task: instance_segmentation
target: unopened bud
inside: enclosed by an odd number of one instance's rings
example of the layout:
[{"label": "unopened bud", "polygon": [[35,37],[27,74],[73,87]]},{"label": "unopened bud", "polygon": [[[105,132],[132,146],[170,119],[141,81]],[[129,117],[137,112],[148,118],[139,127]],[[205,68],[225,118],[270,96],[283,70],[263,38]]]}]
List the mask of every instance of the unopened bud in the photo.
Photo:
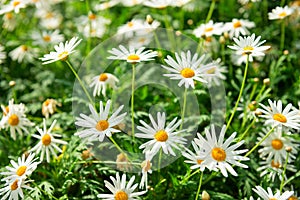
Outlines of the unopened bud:
[{"label": "unopened bud", "polygon": [[228,32],[224,32],[223,34],[226,40],[227,38],[228,40],[229,36]]},{"label": "unopened bud", "polygon": [[256,116],[262,115],[262,112],[258,110],[254,110],[256,111],[254,112]]},{"label": "unopened bud", "polygon": [[225,44],[226,40],[224,36],[221,36],[219,39],[220,44]]},{"label": "unopened bud", "polygon": [[146,18],[147,23],[151,25],[153,22],[154,21],[151,15],[147,15]]},{"label": "unopened bud", "polygon": [[253,77],[253,82],[258,83],[259,82],[259,78],[255,77],[254,79]]},{"label": "unopened bud", "polygon": [[267,78],[263,80],[264,85],[270,85],[270,80],[271,79]]},{"label": "unopened bud", "polygon": [[284,149],[288,152],[291,152],[292,151],[292,147],[288,146]]},{"label": "unopened bud", "polygon": [[188,19],[187,22],[188,25],[192,25],[194,23],[192,19]]},{"label": "unopened bud", "polygon": [[210,196],[205,190],[203,191],[201,197],[202,195],[202,200],[210,200]]},{"label": "unopened bud", "polygon": [[14,81],[10,81],[9,84],[10,87],[12,87],[16,85],[16,82]]},{"label": "unopened bud", "polygon": [[284,55],[288,55],[289,53],[289,51],[288,50],[284,50],[283,53]]}]

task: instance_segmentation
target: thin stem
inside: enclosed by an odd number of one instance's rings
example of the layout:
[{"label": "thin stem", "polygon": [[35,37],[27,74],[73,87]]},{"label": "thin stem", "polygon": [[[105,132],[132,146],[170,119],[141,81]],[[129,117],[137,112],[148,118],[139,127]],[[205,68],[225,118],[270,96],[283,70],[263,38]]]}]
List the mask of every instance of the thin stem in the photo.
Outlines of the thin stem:
[{"label": "thin stem", "polygon": [[[129,163],[127,162],[122,162],[108,161],[92,160],[90,161],[79,161],[75,163],[78,164],[85,164],[89,163],[98,164],[124,164],[124,165]],[[141,166],[141,163],[131,162],[130,164],[134,165]]]},{"label": "thin stem", "polygon": [[285,23],[284,19],[282,19],[281,26],[281,38],[280,45],[280,49],[282,52],[284,48],[285,36]]},{"label": "thin stem", "polygon": [[132,64],[132,81],[131,96],[131,119],[132,133],[131,131],[132,137],[132,141],[134,144],[135,136],[135,132],[134,134],[135,129],[134,120],[134,97],[135,81],[135,64]]},{"label": "thin stem", "polygon": [[249,63],[249,55],[247,55],[246,65],[245,69],[244,74],[242,85],[240,90],[238,98],[236,102],[232,113],[227,124],[226,130],[226,132],[229,127],[231,123],[233,118],[238,106],[238,104],[242,95],[244,88],[246,80],[247,74]]},{"label": "thin stem", "polygon": [[267,138],[268,138],[268,136],[272,133],[275,128],[276,127],[272,127],[272,128],[259,142],[248,152],[247,153],[244,157],[248,157],[262,142]]},{"label": "thin stem", "polygon": [[72,66],[68,60],[64,61],[66,62],[68,66],[71,70],[77,79],[79,83],[84,91],[89,100],[92,105],[94,105],[94,103],[92,99],[84,85],[82,81],[75,70]]},{"label": "thin stem", "polygon": [[209,11],[206,18],[205,23],[208,23],[212,16],[215,6],[216,0],[212,0]]},{"label": "thin stem", "polygon": [[159,154],[158,167],[158,173],[160,173],[161,164],[162,154],[162,150],[161,148]]},{"label": "thin stem", "polygon": [[120,152],[120,153],[124,153],[125,154],[123,150],[121,148],[115,141],[112,136],[108,138],[111,140],[111,141]]},{"label": "thin stem", "polygon": [[266,87],[265,83],[260,90],[258,94],[255,99],[257,102],[259,99]]},{"label": "thin stem", "polygon": [[191,177],[200,172],[200,169],[199,169],[195,171],[191,174],[182,180],[180,183],[184,183],[185,182]]},{"label": "thin stem", "polygon": [[200,191],[202,183],[203,175],[203,171],[201,171],[200,177],[199,181],[198,188],[195,200],[198,200],[199,194],[200,196]]},{"label": "thin stem", "polygon": [[282,176],[282,178],[280,186],[280,195],[282,193],[283,185],[284,187],[285,178],[285,174],[288,162],[289,156],[289,151],[287,151],[287,153],[284,166],[281,176]]},{"label": "thin stem", "polygon": [[250,129],[254,124],[256,120],[256,118],[254,118],[252,122],[247,128],[242,135],[238,138],[238,142],[240,142],[246,135]]},{"label": "thin stem", "polygon": [[184,119],[186,107],[187,93],[187,88],[185,88],[184,95],[183,103],[183,107],[181,115],[181,119],[182,121],[180,127],[180,129],[181,131],[184,123]]},{"label": "thin stem", "polygon": [[[44,190],[37,184],[34,182],[34,180],[31,182],[29,183],[32,183],[41,191],[47,196],[49,195],[50,197],[56,200],[57,200],[59,199],[55,197],[50,193],[48,193]],[[30,178],[27,179],[32,180]]]},{"label": "thin stem", "polygon": [[285,0],[281,0],[281,2],[280,6],[283,7],[285,3]]}]

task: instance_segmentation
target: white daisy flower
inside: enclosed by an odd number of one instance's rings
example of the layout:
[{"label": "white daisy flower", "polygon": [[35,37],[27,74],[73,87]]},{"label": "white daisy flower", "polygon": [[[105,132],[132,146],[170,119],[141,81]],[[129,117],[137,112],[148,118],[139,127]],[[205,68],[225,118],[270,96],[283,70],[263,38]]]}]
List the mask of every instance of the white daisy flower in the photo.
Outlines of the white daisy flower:
[{"label": "white daisy flower", "polygon": [[193,31],[193,33],[197,38],[204,37],[210,37],[214,35],[221,35],[223,31],[223,23],[215,23],[211,20],[206,24],[202,24],[197,28]]},{"label": "white daisy flower", "polygon": [[45,153],[46,155],[46,160],[49,164],[50,160],[50,154],[55,155],[53,156],[57,157],[57,155],[55,151],[62,152],[62,148],[61,150],[57,145],[57,144],[61,144],[65,145],[68,143],[62,140],[54,138],[57,137],[61,137],[60,135],[52,133],[51,132],[55,125],[56,121],[55,119],[48,130],[47,129],[46,125],[46,121],[47,120],[43,119],[43,130],[38,127],[36,127],[36,128],[40,135],[34,134],[31,136],[40,140],[30,151],[30,152],[34,152],[35,150],[36,154],[37,154],[41,153],[40,157],[40,161],[43,161],[44,159]]},{"label": "white daisy flower", "polygon": [[[282,180],[282,176],[283,166],[278,162],[274,162],[274,160],[273,160],[270,162],[265,160],[261,162],[259,162],[260,167],[258,168],[257,169],[258,172],[260,172],[260,177],[264,177],[266,176],[271,179],[274,183],[275,182],[275,178],[278,176],[279,179]],[[296,172],[297,171],[293,164],[288,165],[286,166],[286,170],[288,170],[292,172]],[[284,179],[287,180],[287,178],[286,173]]]},{"label": "white daisy flower", "polygon": [[281,100],[272,102],[269,98],[268,100],[270,107],[268,107],[260,103],[260,105],[263,109],[258,108],[258,111],[261,111],[263,114],[259,116],[262,117],[266,119],[265,124],[269,125],[282,127],[283,126],[290,128],[296,129],[300,129],[300,119],[299,110],[294,110],[290,111],[292,107],[292,105],[290,102],[283,110],[282,108],[282,104]]},{"label": "white daisy flower", "polygon": [[27,119],[25,113],[26,110],[24,104],[14,104],[12,99],[11,101],[10,99],[8,107],[2,107],[2,108],[4,115],[1,121],[1,126],[4,128],[9,128],[10,130],[10,134],[13,139],[16,140],[16,132],[20,135],[22,135],[24,131],[27,135],[28,133],[27,127],[33,126],[34,124]]},{"label": "white daisy flower", "polygon": [[146,189],[147,191],[148,189],[148,173],[152,174],[152,168],[151,170],[152,165],[151,161],[153,157],[153,154],[149,153],[151,152],[146,152],[145,155],[145,160],[141,163],[142,171],[142,176],[139,188],[141,189],[144,188],[145,185]]},{"label": "white daisy flower", "polygon": [[19,198],[24,199],[24,195],[23,190],[24,189],[32,190],[33,188],[30,187],[26,184],[31,181],[24,181],[20,179],[17,179],[11,182],[6,182],[6,183],[3,188],[0,189],[0,196],[2,196],[1,200],[8,200],[6,199],[13,200],[18,200]]},{"label": "white daisy flower", "polygon": [[62,14],[57,11],[52,11],[48,9],[37,9],[36,14],[37,17],[40,18],[40,25],[45,28],[48,29],[59,29],[60,26],[63,20],[63,18]]},{"label": "white daisy flower", "polygon": [[132,19],[132,20],[127,22],[126,24],[122,25],[118,28],[117,34],[120,35],[125,35],[126,38],[130,38],[134,36],[135,31],[146,28],[145,27],[145,21],[140,19]]},{"label": "white daisy flower", "polygon": [[56,106],[61,106],[61,104],[54,99],[48,99],[44,101],[42,105],[42,111],[43,117],[44,115],[46,119],[50,117],[49,116],[50,114],[54,114],[54,113],[56,110]]},{"label": "white daisy flower", "polygon": [[109,85],[112,89],[116,89],[116,83],[119,82],[118,78],[113,75],[114,74],[106,73],[101,73],[101,74],[92,78],[92,82],[90,85],[90,87],[94,87],[93,96],[99,96],[101,91],[103,96],[106,96],[106,90]]},{"label": "white daisy flower", "polygon": [[20,46],[16,48],[10,52],[9,51],[9,56],[10,56],[12,60],[17,61],[19,63],[26,61],[30,62],[34,61],[34,57],[36,56],[36,49],[32,49],[32,48],[26,45],[20,45]]},{"label": "white daisy flower", "polygon": [[50,52],[50,54],[46,54],[43,58],[40,58],[40,60],[44,61],[43,64],[47,64],[55,62],[59,60],[64,61],[66,61],[67,60],[69,55],[74,52],[74,48],[79,45],[80,41],[81,43],[81,38],[79,41],[77,37],[73,37],[70,41],[66,41],[64,45],[63,42],[60,42],[59,45],[55,45],[54,48],[56,52]]},{"label": "white daisy flower", "polygon": [[86,115],[81,113],[80,117],[76,117],[76,120],[75,125],[85,128],[84,130],[80,131],[75,134],[76,135],[82,138],[87,138],[91,141],[95,140],[99,140],[101,142],[103,141],[105,136],[110,137],[111,137],[112,133],[119,132],[121,131],[114,128],[113,127],[121,123],[124,119],[127,113],[119,114],[123,108],[124,107],[123,105],[118,108],[109,118],[108,116],[109,112],[111,103],[111,100],[108,100],[104,109],[103,103],[104,102],[100,101],[100,113],[97,113],[97,112],[94,107],[90,103],[89,108],[92,114],[92,116],[90,117]]},{"label": "white daisy flower", "polygon": [[160,1],[156,0],[145,0],[144,3],[145,6],[159,9],[163,9],[169,6],[171,6],[174,0],[158,0]]},{"label": "white daisy flower", "polygon": [[224,66],[222,66],[221,60],[219,57],[218,59],[213,61],[212,63],[212,67],[204,72],[206,74],[211,75],[213,76],[205,76],[204,78],[207,82],[209,86],[214,85],[212,84],[220,85],[220,82],[226,80],[226,76],[223,74],[228,72],[227,68]]},{"label": "white daisy flower", "polygon": [[134,200],[138,199],[136,197],[140,196],[146,193],[146,191],[136,192],[134,192],[138,185],[137,183],[133,185],[135,177],[136,176],[132,176],[128,183],[126,185],[126,176],[124,173],[121,178],[118,172],[116,174],[116,178],[110,176],[110,178],[112,181],[113,185],[109,182],[105,180],[105,186],[113,193],[111,194],[100,194],[96,196],[104,200]]},{"label": "white daisy flower", "polygon": [[1,44],[0,46],[0,64],[2,64],[6,58],[6,54],[4,50],[4,48]]},{"label": "white daisy flower", "polygon": [[190,51],[185,52],[187,53],[181,52],[180,56],[175,52],[176,61],[170,56],[168,54],[167,59],[163,60],[171,67],[168,67],[163,65],[161,66],[170,72],[172,73],[170,74],[165,74],[163,75],[171,78],[169,79],[180,80],[177,86],[181,87],[183,84],[185,88],[189,88],[190,86],[195,89],[194,82],[194,81],[198,81],[203,83],[207,83],[206,82],[204,78],[206,76],[212,76],[204,73],[206,71],[210,69],[211,69],[215,66],[211,63],[205,65],[204,62],[206,59],[206,55],[202,55],[199,59],[197,53],[195,53],[192,58],[192,56]]},{"label": "white daisy flower", "polygon": [[18,158],[18,163],[17,163],[13,160],[10,161],[12,165],[12,167],[8,166],[6,166],[6,168],[8,171],[0,173],[1,175],[6,176],[6,177],[0,180],[5,181],[13,181],[17,179],[21,179],[23,180],[25,179],[32,174],[32,172],[36,169],[39,162],[37,162],[35,161],[39,158],[35,158],[35,154],[33,153],[31,154],[29,154],[27,158],[25,158],[25,154]]},{"label": "white daisy flower", "polygon": [[17,14],[10,12],[6,13],[3,16],[3,23],[2,27],[7,30],[9,31],[13,31],[16,27],[17,24],[16,15]]},{"label": "white daisy flower", "polygon": [[44,47],[49,46],[51,44],[56,44],[60,42],[64,41],[64,36],[58,32],[60,31],[58,30],[54,30],[56,31],[42,31],[42,33],[38,32],[33,32],[32,34],[33,44],[38,45]]},{"label": "white daisy flower", "polygon": [[5,5],[4,5],[0,11],[0,15],[13,11],[16,13],[18,13],[21,11],[19,10],[26,7],[26,4],[24,0],[11,0],[10,3],[11,4]]},{"label": "white daisy flower", "polygon": [[233,46],[231,46],[229,45],[228,47],[234,50],[236,50],[236,54],[239,55],[245,55],[245,54],[249,55],[249,61],[253,60],[253,57],[262,56],[266,55],[262,52],[270,48],[270,46],[261,46],[264,42],[265,44],[265,40],[260,42],[259,41],[261,37],[262,36],[258,36],[255,40],[255,34],[250,35],[252,36],[242,37],[240,35],[239,39],[235,38],[232,39],[237,43]]},{"label": "white daisy flower", "polygon": [[116,5],[121,1],[119,0],[111,0],[95,5],[95,10],[97,11],[101,10],[105,10],[112,7]]},{"label": "white daisy flower", "polygon": [[122,0],[120,1],[123,6],[127,7],[131,7],[142,4],[145,0]]},{"label": "white daisy flower", "polygon": [[181,120],[180,119],[177,123],[177,118],[173,119],[165,128],[166,118],[164,111],[162,114],[159,111],[157,114],[157,124],[151,114],[149,114],[150,122],[151,120],[152,127],[145,122],[141,120],[140,119],[140,123],[144,126],[137,126],[137,129],[142,132],[140,133],[136,133],[135,136],[139,138],[151,139],[147,142],[143,144],[138,148],[143,149],[143,153],[150,151],[150,153],[154,156],[161,148],[165,154],[169,154],[169,153],[174,156],[176,156],[176,155],[172,148],[174,148],[180,150],[179,145],[183,145],[186,144],[186,139],[181,136],[179,136],[179,134],[187,130],[183,130],[175,132],[175,129],[181,124]]},{"label": "white daisy flower", "polygon": [[189,3],[190,2],[192,1],[190,0],[176,0],[172,1],[172,2],[171,6],[180,7],[181,7]]},{"label": "white daisy flower", "polygon": [[109,56],[108,59],[119,60],[125,60],[129,63],[133,63],[133,64],[141,62],[146,61],[154,60],[154,57],[158,56],[156,51],[148,50],[144,51],[146,47],[142,47],[136,50],[132,47],[131,48],[130,46],[128,51],[124,46],[120,45],[119,46],[120,50],[115,48],[114,48],[108,52],[114,55],[113,56]]},{"label": "white daisy flower", "polygon": [[[283,165],[285,161],[287,155],[286,148],[290,146],[292,150],[289,154],[288,164],[289,163],[296,159],[296,156],[298,152],[298,147],[299,145],[295,143],[295,141],[287,135],[283,135],[282,130],[279,128],[275,129],[261,144],[262,147],[263,145],[263,148],[259,149],[260,156],[263,158],[267,157],[266,158],[267,162],[271,162],[273,159],[275,163],[280,163],[278,164]],[[269,129],[263,129],[263,133],[259,133],[260,137],[257,137],[258,141],[261,141],[264,136],[269,132],[271,128],[267,128]]]},{"label": "white daisy flower", "polygon": [[255,23],[253,22],[248,21],[250,20],[238,19],[234,18],[232,21],[232,22],[225,23],[224,28],[224,32],[229,32],[229,37],[231,38],[236,37],[236,38],[240,36],[241,35],[248,35],[251,33],[248,30],[248,28],[253,28],[255,27]]},{"label": "white daisy flower", "polygon": [[293,13],[293,9],[288,7],[289,6],[281,7],[278,6],[274,9],[272,9],[272,12],[268,13],[268,16],[269,20],[283,19],[292,14]]},{"label": "white daisy flower", "polygon": [[259,2],[262,0],[239,0],[237,1],[243,5],[245,5],[249,3],[250,2]]},{"label": "white daisy flower", "polygon": [[[203,165],[205,165],[208,169],[213,170],[219,169],[223,175],[223,176],[228,177],[227,169],[233,176],[239,176],[235,171],[230,164],[238,166],[244,168],[248,168],[248,166],[244,164],[240,163],[240,161],[245,161],[250,159],[239,155],[248,151],[247,149],[239,150],[235,150],[239,147],[245,142],[241,141],[231,146],[229,146],[236,136],[236,131],[224,142],[225,131],[226,129],[226,125],[223,125],[220,134],[216,133],[214,125],[211,125],[211,132],[207,129],[205,129],[206,141],[199,133],[197,134],[199,139],[195,138],[195,141],[201,143],[203,148],[202,158],[204,158]],[[217,139],[217,135],[220,137]]]},{"label": "white daisy flower", "polygon": [[264,200],[270,200],[274,199],[279,200],[288,200],[289,197],[293,195],[294,192],[292,191],[286,191],[282,194],[281,195],[279,189],[274,195],[270,187],[267,188],[267,191],[265,190],[260,186],[255,186],[252,190],[258,194],[260,198],[262,198]]},{"label": "white daisy flower", "polygon": [[[192,140],[192,145],[195,152],[195,153],[190,150],[186,148],[186,152],[183,152],[182,154],[185,158],[189,159],[184,161],[186,163],[192,164],[193,165],[189,168],[193,169],[191,170],[195,169],[200,168],[201,171],[204,171],[205,169],[205,165],[203,165],[204,158],[202,154],[203,153],[203,149],[201,149],[202,144],[197,144],[193,141]],[[199,143],[199,140],[198,141]]]}]

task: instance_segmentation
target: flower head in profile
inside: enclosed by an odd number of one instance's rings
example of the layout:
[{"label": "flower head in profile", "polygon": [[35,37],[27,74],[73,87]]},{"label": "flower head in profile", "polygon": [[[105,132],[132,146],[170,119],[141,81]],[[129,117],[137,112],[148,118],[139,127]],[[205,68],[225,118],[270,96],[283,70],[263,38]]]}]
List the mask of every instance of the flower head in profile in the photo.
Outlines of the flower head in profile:
[{"label": "flower head in profile", "polygon": [[145,47],[140,47],[140,48],[136,50],[135,48],[131,47],[130,46],[128,50],[124,47],[125,46],[119,45],[119,49],[114,48],[108,52],[112,54],[112,56],[109,56],[108,59],[117,60],[125,60],[129,63],[133,63],[133,64],[146,61],[154,60],[154,57],[158,56],[156,51],[148,50],[144,51],[145,49]]},{"label": "flower head in profile", "polygon": [[81,41],[81,38],[80,41],[77,37],[73,37],[70,41],[66,41],[65,44],[62,42],[59,43],[59,45],[55,45],[54,47],[55,51],[53,53],[53,51],[48,54],[44,55],[44,57],[39,59],[43,61],[43,64],[47,64],[55,62],[59,60],[64,61],[65,61],[69,58],[67,57],[74,52],[74,48],[78,46]]},{"label": "flower head in profile", "polygon": [[[285,161],[287,155],[286,148],[291,148],[289,155],[288,163],[289,163],[296,159],[296,156],[298,152],[298,146],[293,139],[288,136],[290,135],[284,135],[282,129],[277,127],[261,144],[262,148],[257,152],[259,152],[261,157],[266,159],[269,162],[273,161],[274,163],[278,163],[281,165],[283,165]],[[258,138],[259,142],[270,130],[270,128],[266,129],[263,129],[263,131]]]},{"label": "flower head in profile", "polygon": [[193,89],[195,86],[194,81],[198,81],[203,83],[207,83],[204,77],[208,76],[212,76],[210,74],[206,74],[205,72],[215,67],[212,63],[206,64],[204,64],[206,57],[206,55],[202,55],[199,59],[197,53],[195,53],[192,58],[192,56],[190,51],[185,52],[181,52],[181,54],[175,53],[175,56],[176,60],[175,60],[170,56],[168,55],[166,60],[165,61],[169,66],[162,65],[162,67],[172,73],[168,74],[163,75],[171,78],[169,79],[180,80],[178,84],[179,87],[183,85],[184,85],[185,88],[189,88],[191,86]]},{"label": "flower head in profile", "polygon": [[241,19],[237,19],[235,18],[231,21],[233,22],[229,22],[224,25],[224,31],[227,31],[229,33],[229,37],[231,38],[236,37],[236,38],[240,36],[241,35],[247,35],[251,33],[247,30],[250,28],[251,28],[255,27],[255,23],[247,20]]},{"label": "flower head in profile", "polygon": [[114,74],[106,73],[101,73],[101,74],[92,78],[92,82],[90,85],[90,87],[94,87],[93,96],[99,96],[101,91],[102,91],[102,94],[105,98],[106,94],[106,89],[109,87],[113,88],[111,89],[116,89],[116,83],[119,82],[118,78],[113,75]]},{"label": "flower head in profile", "polygon": [[132,176],[127,184],[126,183],[126,174],[123,174],[121,178],[119,174],[120,173],[116,173],[116,178],[110,176],[110,178],[113,184],[105,180],[105,186],[110,190],[112,194],[100,194],[96,196],[104,200],[134,200],[138,199],[135,197],[138,197],[146,193],[146,191],[136,192],[134,192],[138,185],[137,182],[135,185],[134,182],[135,176]]},{"label": "flower head in profile", "polygon": [[228,72],[227,68],[221,63],[221,59],[219,57],[218,59],[213,61],[210,66],[212,67],[204,72],[204,73],[211,76],[205,76],[204,78],[207,82],[209,87],[210,86],[214,84],[217,85],[220,85],[220,82],[224,80],[226,80],[226,76],[223,74]]},{"label": "flower head in profile", "polygon": [[8,55],[10,56],[12,60],[17,61],[19,63],[26,61],[27,62],[33,62],[36,55],[36,51],[37,49],[32,48],[27,45],[23,45],[25,44],[21,45],[12,50]]},{"label": "flower head in profile", "polygon": [[61,154],[62,150],[62,149],[59,148],[57,144],[67,145],[66,144],[68,143],[62,140],[54,138],[56,137],[60,137],[60,135],[52,133],[51,132],[53,129],[56,123],[56,120],[54,120],[49,129],[47,129],[46,122],[45,118],[44,120],[43,118],[43,130],[38,127],[36,127],[36,128],[40,135],[34,134],[31,136],[39,140],[39,142],[29,151],[32,152],[36,152],[37,154],[41,154],[40,157],[40,161],[43,161],[46,153],[46,160],[49,164],[50,160],[50,154],[53,154],[56,158],[57,156],[56,151],[60,152]]},{"label": "flower head in profile", "polygon": [[278,6],[274,9],[272,9],[272,12],[268,13],[268,17],[270,21],[271,20],[283,19],[292,14],[293,13],[293,9],[288,7],[289,6],[281,7]]},{"label": "flower head in profile", "polygon": [[274,195],[270,187],[267,188],[267,191],[265,190],[260,186],[255,186],[252,190],[259,195],[259,197],[263,199],[264,200],[274,200],[272,199],[281,200],[288,200],[288,198],[292,196],[294,192],[292,191],[286,191],[281,194],[279,193],[282,193],[278,190]]},{"label": "flower head in profile", "polygon": [[199,144],[200,140],[195,140],[198,142],[192,141],[192,145],[194,150],[194,152],[188,149],[187,148],[185,153],[184,151],[182,154],[185,158],[189,159],[184,161],[186,163],[192,164],[191,169],[195,169],[199,168],[202,171],[206,170],[205,169],[205,165],[203,165],[204,158],[203,153],[203,149],[201,149],[202,144]]},{"label": "flower head in profile", "polygon": [[[235,131],[225,142],[224,140],[226,125],[223,125],[219,135],[216,131],[214,125],[211,125],[211,131],[205,128],[206,140],[198,133],[198,140],[196,137],[195,142],[202,144],[203,152],[201,152],[201,158],[203,159],[203,163],[201,163],[211,170],[215,170],[219,169],[223,175],[223,176],[227,177],[228,175],[227,171],[229,171],[232,175],[236,176],[238,175],[232,167],[231,165],[235,165],[243,168],[247,168],[248,166],[244,164],[240,163],[240,161],[245,161],[250,159],[239,155],[248,151],[247,149],[239,150],[235,150],[239,147],[245,142],[241,141],[235,144],[230,146],[236,135]],[[217,135],[219,136],[217,140]]]},{"label": "flower head in profile", "polygon": [[145,185],[146,189],[147,191],[148,189],[148,173],[152,174],[152,168],[151,170],[152,165],[151,161],[153,157],[153,153],[152,155],[151,152],[145,152],[145,159],[141,164],[142,172],[142,176],[140,184],[140,187],[138,188],[144,188]]},{"label": "flower head in profile", "polygon": [[0,174],[7,177],[4,178],[0,180],[5,181],[13,181],[17,179],[25,179],[32,174],[32,172],[36,169],[39,162],[36,161],[35,154],[33,153],[31,154],[29,154],[27,158],[25,158],[25,154],[18,158],[18,162],[16,162],[13,160],[10,161],[12,165],[12,167],[8,166],[5,168],[9,171],[1,172]]},{"label": "flower head in profile", "polygon": [[295,129],[300,129],[300,119],[299,110],[292,110],[291,112],[292,104],[290,103],[283,109],[282,105],[282,101],[280,100],[272,102],[269,98],[268,100],[270,108],[260,103],[259,105],[263,108],[262,109],[258,108],[258,110],[262,112],[263,114],[259,116],[266,119],[265,124],[269,125],[282,127],[282,126]]},{"label": "flower head in profile", "polygon": [[143,153],[150,151],[150,152],[154,156],[161,148],[165,154],[170,154],[176,157],[176,155],[172,148],[180,150],[179,145],[183,145],[186,143],[186,139],[178,135],[186,130],[175,131],[177,127],[181,124],[181,120],[177,121],[177,118],[173,119],[167,126],[165,126],[166,122],[166,118],[165,113],[157,112],[157,123],[154,119],[150,113],[149,116],[152,126],[148,125],[145,121],[140,120],[140,123],[144,126],[137,126],[137,129],[142,133],[135,133],[135,137],[149,139],[151,140],[141,145],[139,149],[144,149]]},{"label": "flower head in profile", "polygon": [[56,106],[61,106],[61,103],[60,103],[54,99],[46,99],[42,104],[42,111],[43,117],[44,115],[46,119],[50,117],[49,116],[50,114],[54,114],[54,113],[56,110]]},{"label": "flower head in profile", "polygon": [[235,38],[233,38],[233,39],[236,44],[233,46],[227,46],[230,48],[236,51],[236,54],[241,56],[247,54],[245,55],[249,55],[249,61],[253,60],[253,57],[258,57],[266,55],[263,52],[270,48],[270,46],[261,46],[264,42],[265,44],[265,40],[264,40],[260,42],[261,36],[259,36],[256,38],[255,39],[255,34],[250,35],[252,36],[241,37],[240,35],[239,39]]},{"label": "flower head in profile", "polygon": [[120,113],[124,106],[123,105],[118,108],[110,117],[108,117],[111,104],[111,100],[108,100],[104,108],[103,103],[104,102],[100,101],[100,113],[97,112],[94,107],[90,104],[89,106],[92,116],[88,116],[84,114],[80,113],[80,117],[76,117],[76,119],[75,123],[77,126],[85,128],[85,129],[80,131],[75,134],[76,135],[82,138],[87,138],[91,141],[98,140],[101,142],[104,140],[105,136],[110,137],[111,137],[112,133],[119,132],[121,131],[114,128],[114,127],[122,122],[127,113],[120,114]]},{"label": "flower head in profile", "polygon": [[12,11],[16,12],[14,13],[19,13],[21,9],[26,7],[26,1],[24,0],[11,0],[9,4],[8,5],[4,5],[0,11],[0,15],[5,14],[3,13],[8,13]]}]

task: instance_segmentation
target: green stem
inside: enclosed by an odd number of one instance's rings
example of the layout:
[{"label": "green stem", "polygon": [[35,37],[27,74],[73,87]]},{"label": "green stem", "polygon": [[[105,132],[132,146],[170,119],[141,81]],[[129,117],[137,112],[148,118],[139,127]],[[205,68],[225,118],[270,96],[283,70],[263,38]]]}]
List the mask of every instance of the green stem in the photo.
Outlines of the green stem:
[{"label": "green stem", "polygon": [[131,131],[132,137],[132,141],[134,144],[135,136],[135,132],[134,134],[135,129],[134,120],[134,97],[135,81],[135,64],[132,64],[132,81],[131,96],[131,119],[132,133]]},{"label": "green stem", "polygon": [[285,175],[288,162],[289,157],[289,153],[287,150],[287,153],[284,166],[281,176],[282,176],[282,178],[280,186],[280,193],[281,195],[282,191],[284,185],[285,179]]},{"label": "green stem", "polygon": [[216,0],[212,0],[209,10],[209,11],[206,18],[205,23],[208,23],[212,16],[215,6]]},{"label": "green stem", "polygon": [[111,141],[120,152],[120,153],[124,153],[125,154],[123,150],[121,148],[115,141],[112,136],[108,138],[111,140]]},{"label": "green stem", "polygon": [[158,173],[160,173],[161,164],[162,154],[162,150],[161,148],[159,154],[158,167]]},{"label": "green stem", "polygon": [[222,43],[221,46],[221,50],[222,62],[226,63],[225,62],[225,43]]},{"label": "green stem", "polygon": [[254,118],[252,122],[247,128],[242,135],[238,138],[238,142],[240,142],[246,135],[252,126],[255,124],[256,118]]},{"label": "green stem", "polygon": [[[92,160],[90,161],[79,161],[75,163],[78,164],[85,164],[89,163],[96,164],[128,164],[128,162],[123,162],[107,161]],[[133,165],[141,166],[141,163],[133,162],[129,163]]]},{"label": "green stem", "polygon": [[194,172],[183,179],[180,183],[181,184],[185,182],[191,177],[200,172],[200,169],[199,169],[195,171]]},{"label": "green stem", "polygon": [[68,60],[64,61],[66,62],[68,66],[71,70],[77,79],[79,83],[84,91],[89,100],[92,105],[94,105],[94,101],[93,100],[89,94],[81,79],[80,78],[77,73]]},{"label": "green stem", "polygon": [[245,69],[244,74],[242,85],[240,90],[238,98],[236,102],[232,113],[227,124],[226,130],[226,132],[229,127],[231,123],[233,118],[238,106],[238,104],[242,95],[244,88],[246,80],[247,74],[249,63],[249,55],[247,55],[246,65]]},{"label": "green stem", "polygon": [[180,129],[181,131],[184,123],[185,112],[186,108],[187,92],[187,88],[185,88],[184,95],[183,103],[183,107],[181,115],[181,119],[182,121],[180,127]]},{"label": "green stem", "polygon": [[280,50],[283,51],[284,49],[285,35],[285,23],[284,19],[282,19],[281,26],[281,35],[280,46]]},{"label": "green stem", "polygon": [[167,8],[163,9],[164,11],[164,20],[168,38],[171,43],[171,50],[174,51],[175,51],[175,41],[173,33],[173,29],[169,22],[168,18],[169,16],[167,10]]},{"label": "green stem", "polygon": [[201,171],[200,177],[199,181],[198,188],[195,200],[198,200],[199,194],[200,196],[200,191],[202,183],[203,175],[203,171]]},{"label": "green stem", "polygon": [[285,0],[281,0],[281,2],[280,6],[283,7],[285,3]]},{"label": "green stem", "polygon": [[248,157],[262,142],[272,133],[275,128],[276,127],[272,127],[272,128],[259,142],[248,152],[247,153],[244,157]]},{"label": "green stem", "polygon": [[258,101],[259,99],[266,87],[265,83],[260,90],[258,94],[255,99],[255,101]]}]

